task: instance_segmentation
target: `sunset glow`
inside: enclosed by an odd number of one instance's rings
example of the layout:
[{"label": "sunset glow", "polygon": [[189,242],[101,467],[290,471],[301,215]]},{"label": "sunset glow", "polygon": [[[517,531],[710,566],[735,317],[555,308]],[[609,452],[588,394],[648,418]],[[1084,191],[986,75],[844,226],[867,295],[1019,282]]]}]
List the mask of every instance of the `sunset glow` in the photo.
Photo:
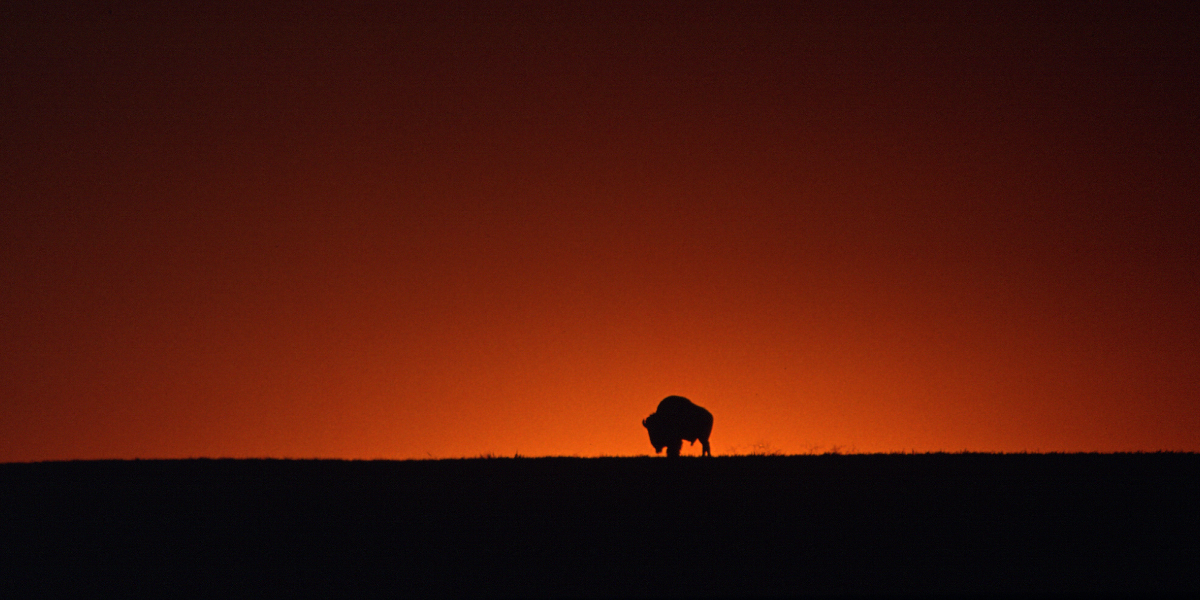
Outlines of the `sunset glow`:
[{"label": "sunset glow", "polygon": [[493,455],[652,455],[642,420],[667,395],[684,395],[713,413],[712,453],[803,452],[1200,450],[1200,119],[1200,38],[1190,3],[1104,8],[1081,4],[871,3],[546,3],[275,8],[276,3],[15,4],[1,14],[3,197],[0,216],[0,461],[109,458],[240,457],[436,458]]}]

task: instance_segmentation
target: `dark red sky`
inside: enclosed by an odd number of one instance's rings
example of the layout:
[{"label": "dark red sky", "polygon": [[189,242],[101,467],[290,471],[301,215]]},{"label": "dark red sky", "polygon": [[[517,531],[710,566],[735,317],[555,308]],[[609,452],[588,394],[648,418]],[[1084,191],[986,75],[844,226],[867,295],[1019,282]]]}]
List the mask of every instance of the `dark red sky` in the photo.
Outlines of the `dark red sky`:
[{"label": "dark red sky", "polygon": [[1107,451],[1200,449],[1200,20],[1191,3],[654,3],[308,4],[106,2],[6,2],[0,9],[0,235],[0,461],[84,458],[227,456],[402,458],[506,455],[631,455],[652,451],[640,422],[666,394],[685,395],[714,412],[713,452],[847,450]]}]

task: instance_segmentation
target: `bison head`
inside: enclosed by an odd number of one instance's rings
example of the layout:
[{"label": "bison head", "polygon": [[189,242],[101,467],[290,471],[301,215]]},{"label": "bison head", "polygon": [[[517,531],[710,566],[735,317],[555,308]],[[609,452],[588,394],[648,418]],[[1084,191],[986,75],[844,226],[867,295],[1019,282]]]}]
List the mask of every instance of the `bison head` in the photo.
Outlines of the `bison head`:
[{"label": "bison head", "polygon": [[661,417],[657,412],[648,416],[642,423],[644,427],[648,430],[650,440],[657,453],[661,453],[662,449],[670,444],[669,436],[669,432],[665,431],[664,423],[661,422]]}]

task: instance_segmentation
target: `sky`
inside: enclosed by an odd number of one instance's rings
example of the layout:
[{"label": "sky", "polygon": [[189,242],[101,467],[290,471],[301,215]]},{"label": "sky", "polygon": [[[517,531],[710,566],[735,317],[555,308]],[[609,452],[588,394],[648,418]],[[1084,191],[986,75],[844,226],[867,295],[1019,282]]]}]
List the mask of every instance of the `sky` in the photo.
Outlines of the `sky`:
[{"label": "sky", "polygon": [[713,452],[1200,451],[1200,10],[1188,2],[687,2],[505,3],[49,2],[16,0],[0,10],[0,460],[221,457],[364,458],[654,454],[641,421],[668,395],[684,395],[714,413]]}]

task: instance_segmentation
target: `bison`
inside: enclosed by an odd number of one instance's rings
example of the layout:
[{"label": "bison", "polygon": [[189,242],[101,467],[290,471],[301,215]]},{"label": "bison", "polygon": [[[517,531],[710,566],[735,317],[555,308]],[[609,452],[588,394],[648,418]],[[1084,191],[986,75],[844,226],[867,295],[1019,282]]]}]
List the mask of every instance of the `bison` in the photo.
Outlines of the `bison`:
[{"label": "bison", "polygon": [[679,396],[668,396],[659,403],[657,411],[643,420],[643,425],[648,431],[651,442],[658,454],[666,446],[668,457],[678,457],[684,440],[688,440],[693,446],[697,438],[702,442],[702,456],[711,456],[709,440],[713,424],[713,416],[709,411],[693,403],[689,399]]}]

